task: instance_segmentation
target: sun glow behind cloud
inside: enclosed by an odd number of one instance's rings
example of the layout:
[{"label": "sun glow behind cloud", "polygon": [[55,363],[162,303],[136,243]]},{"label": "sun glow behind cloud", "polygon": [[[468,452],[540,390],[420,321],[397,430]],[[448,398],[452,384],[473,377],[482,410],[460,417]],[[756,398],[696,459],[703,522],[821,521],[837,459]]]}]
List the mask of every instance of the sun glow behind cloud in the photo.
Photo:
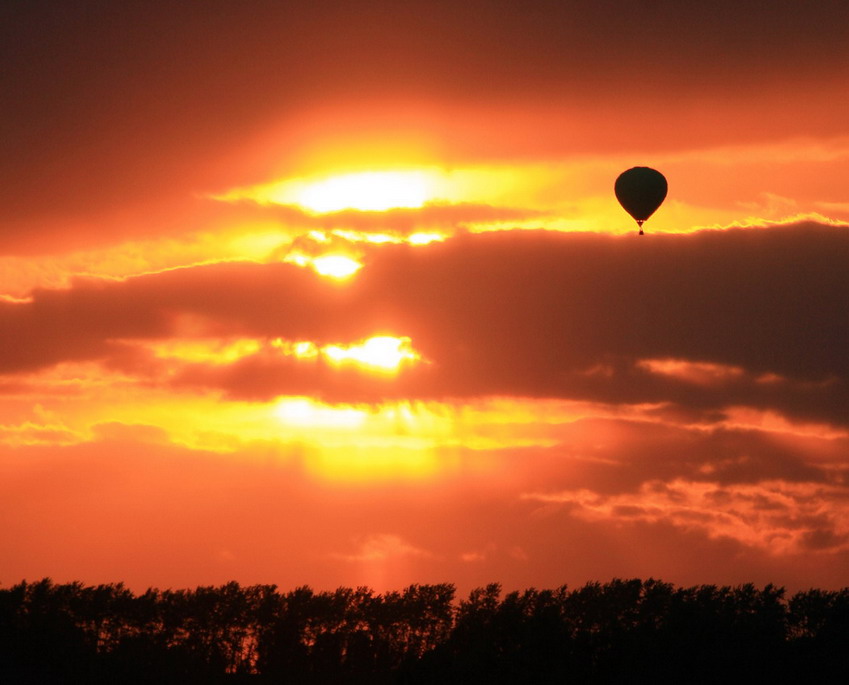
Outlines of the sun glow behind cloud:
[{"label": "sun glow behind cloud", "polygon": [[[489,449],[507,444],[547,444],[547,439],[526,423],[529,410],[504,399],[481,400],[472,406],[405,400],[369,404],[330,403],[306,396],[282,396],[266,402],[226,399],[215,393],[206,394],[172,388],[86,363],[64,365],[31,377],[32,389],[51,390],[52,399],[35,408],[4,404],[4,422],[0,427],[0,444],[10,446],[71,445],[106,439],[124,439],[173,445],[225,455],[249,452],[275,456],[275,461],[289,461],[294,449],[307,472],[322,480],[370,482],[387,479],[418,479],[449,475],[459,465],[447,457],[443,450],[463,446],[473,449]],[[254,341],[236,340],[225,344],[199,341],[179,348],[173,345],[159,347],[161,359],[218,365],[237,363],[235,357],[256,347]],[[292,344],[290,349],[311,360],[323,354],[315,345],[302,342]],[[575,419],[574,407],[548,407],[553,421],[571,421]],[[515,423],[527,427],[527,435],[516,435],[503,427]],[[352,358],[362,350],[375,351],[368,342],[350,347]],[[463,467],[493,471],[497,464],[474,463]],[[404,347],[401,340],[385,345],[392,351]],[[163,380],[171,376],[169,368],[161,370]],[[388,361],[380,356],[372,361],[385,365]]]},{"label": "sun glow behind cloud", "polygon": [[410,338],[380,335],[352,344],[330,344],[320,347],[309,341],[292,342],[276,339],[270,343],[272,347],[288,355],[292,355],[300,359],[314,359],[320,356],[336,366],[351,364],[359,366],[368,370],[389,373],[397,372],[404,363],[423,361],[421,355],[413,349]]},{"label": "sun glow behind cloud", "polygon": [[353,257],[348,255],[330,253],[313,256],[297,250],[287,255],[282,261],[304,267],[310,267],[319,275],[338,280],[344,280],[349,278],[362,268],[363,264]]},{"label": "sun glow behind cloud", "polygon": [[330,429],[347,429],[354,430],[362,428],[368,417],[368,411],[351,407],[333,407],[327,406],[305,397],[283,398],[275,405],[274,414],[285,424],[309,428]]},{"label": "sun glow behind cloud", "polygon": [[514,165],[506,166],[487,166],[450,169],[432,166],[328,172],[312,176],[294,177],[242,188],[236,188],[211,196],[216,200],[230,202],[249,200],[262,205],[291,205],[300,207],[313,214],[330,214],[346,210],[377,212],[395,209],[417,209],[428,203],[459,203],[514,204],[525,200],[551,177],[551,169],[543,165],[533,165],[518,169]]},{"label": "sun glow behind cloud", "polygon": [[338,211],[344,209],[355,209],[365,211],[379,211],[395,208],[410,208],[421,207],[433,194],[431,186],[432,182],[427,173],[420,171],[376,171],[339,175],[301,185],[296,184],[280,193],[272,196],[273,201],[283,204],[292,198],[298,204],[316,213],[324,213]]},{"label": "sun glow behind cloud", "polygon": [[322,351],[331,361],[338,364],[355,363],[384,371],[393,371],[398,369],[402,362],[420,360],[421,356],[410,347],[410,338],[399,338],[391,336],[377,336],[358,344],[346,347],[335,345],[326,346]]},{"label": "sun glow behind cloud", "polygon": [[332,277],[338,279],[345,279],[355,274],[363,265],[351,257],[344,255],[339,255],[329,254],[312,259],[311,264],[314,269],[319,275]]},{"label": "sun glow behind cloud", "polygon": [[201,338],[178,340],[171,339],[155,341],[131,341],[131,344],[150,350],[157,359],[191,364],[226,365],[266,351],[304,361],[312,361],[320,358],[332,366],[354,365],[364,370],[382,373],[396,373],[406,364],[423,362],[421,354],[413,348],[411,338],[403,336],[377,335],[351,344],[335,343],[320,346],[311,341],[292,341],[279,338],[268,340],[249,338],[221,339],[217,338]]},{"label": "sun glow behind cloud", "polygon": [[382,211],[398,208],[418,208],[444,193],[444,182],[440,175],[431,169],[384,169],[337,173],[287,179],[242,189],[234,189],[216,198],[223,200],[251,199],[262,204],[295,205],[315,214],[324,214],[350,209],[362,211]]}]

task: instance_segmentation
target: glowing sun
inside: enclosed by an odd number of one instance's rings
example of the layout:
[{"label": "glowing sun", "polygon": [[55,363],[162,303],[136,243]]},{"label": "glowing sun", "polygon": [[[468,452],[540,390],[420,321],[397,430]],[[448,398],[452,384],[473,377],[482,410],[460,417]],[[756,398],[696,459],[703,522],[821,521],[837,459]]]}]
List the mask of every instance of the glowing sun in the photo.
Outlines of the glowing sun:
[{"label": "glowing sun", "polygon": [[428,200],[429,192],[426,174],[419,171],[374,171],[339,175],[305,184],[297,193],[297,203],[314,212],[323,213],[349,209],[368,211],[381,211],[393,208],[409,208],[420,207]]},{"label": "glowing sun", "polygon": [[382,211],[395,208],[417,208],[436,198],[441,192],[440,176],[430,169],[404,169],[400,170],[364,171],[294,178],[242,189],[235,189],[215,198],[230,201],[248,198],[261,203],[296,205],[317,214],[334,212],[347,209],[366,211]]},{"label": "glowing sun", "polygon": [[353,258],[343,255],[328,254],[312,259],[312,266],[316,272],[321,275],[339,279],[348,278],[358,271],[363,265]]}]

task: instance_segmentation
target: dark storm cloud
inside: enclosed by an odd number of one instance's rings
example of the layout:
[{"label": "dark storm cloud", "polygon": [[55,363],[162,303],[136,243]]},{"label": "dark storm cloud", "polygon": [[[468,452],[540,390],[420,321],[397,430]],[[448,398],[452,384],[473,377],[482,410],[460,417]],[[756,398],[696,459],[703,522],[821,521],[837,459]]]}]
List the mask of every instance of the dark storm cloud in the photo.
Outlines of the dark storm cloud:
[{"label": "dark storm cloud", "polygon": [[[180,336],[179,316],[192,315],[208,322],[207,335],[311,340],[319,344],[352,342],[383,333],[408,336],[429,363],[410,368],[390,384],[356,372],[337,374],[320,364],[301,368],[266,351],[227,367],[193,369],[182,380],[222,387],[236,397],[266,398],[285,393],[315,393],[334,400],[491,395],[582,398],[616,402],[669,402],[694,415],[717,416],[727,407],[741,404],[787,412],[811,420],[846,423],[849,325],[845,304],[849,295],[849,230],[805,223],[784,228],[711,231],[681,236],[614,237],[536,232],[510,232],[463,236],[425,247],[382,246],[368,253],[364,270],[344,286],[287,264],[231,264],[180,270],[113,283],[82,282],[68,291],[37,291],[31,304],[3,304],[0,327],[4,342],[3,371],[10,372],[46,366],[66,358],[107,358],[109,341]],[[712,385],[696,385],[649,371],[640,364],[645,359],[673,359],[740,367],[739,375]]]}]

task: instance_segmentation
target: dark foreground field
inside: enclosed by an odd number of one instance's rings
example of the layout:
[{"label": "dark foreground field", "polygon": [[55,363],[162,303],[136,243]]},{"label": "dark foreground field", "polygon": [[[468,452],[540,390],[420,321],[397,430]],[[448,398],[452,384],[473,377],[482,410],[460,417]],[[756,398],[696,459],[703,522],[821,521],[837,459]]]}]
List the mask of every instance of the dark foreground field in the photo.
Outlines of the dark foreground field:
[{"label": "dark foreground field", "polygon": [[81,583],[55,584],[48,579],[0,589],[0,683],[469,683],[687,683],[774,682],[845,683],[849,675],[849,588],[839,591],[808,590],[788,597],[782,588],[700,586],[684,588],[653,580],[615,580],[576,588],[503,593],[497,584],[478,589],[457,602],[453,584],[413,585],[399,592],[376,594],[368,588],[315,592],[306,586],[283,594],[275,586],[230,584],[186,590],[152,590],[136,595],[120,584],[85,586]]}]

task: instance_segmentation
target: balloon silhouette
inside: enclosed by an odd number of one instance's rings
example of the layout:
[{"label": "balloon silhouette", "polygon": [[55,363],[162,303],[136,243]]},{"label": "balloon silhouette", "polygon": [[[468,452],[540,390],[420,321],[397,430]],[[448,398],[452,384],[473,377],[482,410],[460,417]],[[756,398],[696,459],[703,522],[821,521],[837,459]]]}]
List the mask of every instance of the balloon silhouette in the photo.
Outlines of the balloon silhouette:
[{"label": "balloon silhouette", "polygon": [[666,197],[668,189],[668,184],[662,173],[648,167],[634,167],[621,173],[616,180],[614,187],[615,194],[620,204],[636,221],[640,229],[639,235],[643,234],[642,225],[657,209]]}]

